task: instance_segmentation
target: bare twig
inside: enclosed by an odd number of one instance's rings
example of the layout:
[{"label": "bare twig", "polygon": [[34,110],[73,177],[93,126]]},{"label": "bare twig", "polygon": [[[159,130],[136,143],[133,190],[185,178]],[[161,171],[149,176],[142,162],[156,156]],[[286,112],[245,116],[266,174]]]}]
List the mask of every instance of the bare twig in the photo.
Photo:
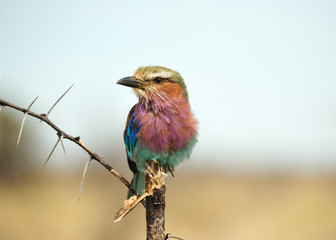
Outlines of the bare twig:
[{"label": "bare twig", "polygon": [[81,181],[79,193],[78,200],[79,202],[81,195],[82,189],[84,182],[85,176],[89,165],[92,160],[92,158],[90,158],[87,162],[84,169],[82,176],[82,180]]},{"label": "bare twig", "polygon": [[18,147],[20,140],[24,125],[26,117],[27,117],[28,113],[28,111],[29,111],[31,107],[37,99],[39,97],[37,96],[29,106],[26,113],[24,115],[21,125],[18,138],[17,142],[16,147]]},{"label": "bare twig", "polygon": [[[80,146],[80,147],[88,153],[90,157],[98,162],[103,166],[111,173],[121,181],[132,193],[138,197],[140,197],[139,196],[136,191],[128,181],[123,177],[110,165],[103,160],[98,154],[94,152],[86,146],[80,141],[80,137],[74,137],[68,134],[62,130],[54,123],[48,118],[46,114],[39,114],[16,105],[9,102],[0,98],[0,106],[7,106],[11,108],[15,109],[24,113],[29,113],[27,114],[42,121],[49,125],[52,128],[56,131],[58,136],[63,136],[63,138],[73,142]],[[142,200],[142,203],[145,207],[145,200]]]},{"label": "bare twig", "polygon": [[47,112],[46,116],[47,118],[52,110],[56,105],[67,93],[73,86],[75,84],[72,84],[63,94],[52,106],[48,112]]},{"label": "bare twig", "polygon": [[146,191],[145,193],[141,195],[141,196],[137,198],[135,195],[132,196],[128,199],[124,201],[124,206],[115,214],[114,219],[115,219],[114,222],[116,223],[123,219],[128,213],[132,210],[144,199],[148,196],[148,193]]}]

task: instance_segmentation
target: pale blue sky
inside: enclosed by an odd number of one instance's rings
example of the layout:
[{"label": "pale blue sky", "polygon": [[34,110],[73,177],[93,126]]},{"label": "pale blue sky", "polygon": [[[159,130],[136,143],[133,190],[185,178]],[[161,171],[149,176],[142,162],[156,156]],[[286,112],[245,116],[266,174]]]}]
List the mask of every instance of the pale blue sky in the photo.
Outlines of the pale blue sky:
[{"label": "pale blue sky", "polygon": [[[244,165],[250,168],[289,167],[303,169],[336,168],[336,1],[127,1],[0,1],[0,97],[26,107],[36,96],[40,96],[32,110],[45,113],[55,100],[74,82],[74,87],[51,114],[51,118],[69,133],[82,136],[83,141],[99,152],[110,146],[111,152],[105,154],[108,159],[113,151],[123,153],[122,133],[128,111],[137,100],[131,90],[115,84],[119,78],[130,75],[139,65],[162,65],[179,71],[186,80],[193,110],[200,122],[199,142],[188,165],[203,166],[207,164],[228,168]],[[39,137],[45,139],[40,145],[46,148],[43,156],[47,155],[56,138],[50,129],[33,125]],[[70,151],[78,151],[67,142]]]}]

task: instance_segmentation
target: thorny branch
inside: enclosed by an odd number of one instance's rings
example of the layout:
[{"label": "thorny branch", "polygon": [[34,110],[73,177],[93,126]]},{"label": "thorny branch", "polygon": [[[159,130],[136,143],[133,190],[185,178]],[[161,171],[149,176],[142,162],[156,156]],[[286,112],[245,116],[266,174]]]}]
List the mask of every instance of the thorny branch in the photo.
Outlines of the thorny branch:
[{"label": "thorny branch", "polygon": [[[29,115],[44,122],[56,131],[58,139],[47,159],[45,164],[48,162],[57,146],[60,141],[64,152],[66,154],[63,142],[63,139],[67,139],[75,143],[88,153],[90,157],[85,166],[83,173],[80,187],[79,198],[80,198],[84,180],[87,170],[91,161],[95,160],[105,167],[108,171],[118,178],[134,195],[129,199],[124,202],[124,206],[115,216],[115,222],[119,221],[124,217],[141,202],[146,209],[147,231],[147,239],[173,239],[184,240],[169,233],[164,235],[165,226],[164,228],[165,191],[164,178],[166,176],[159,163],[155,163],[156,161],[151,161],[152,166],[147,166],[146,179],[146,192],[140,197],[129,182],[123,177],[110,165],[103,160],[101,156],[94,152],[81,142],[79,137],[74,137],[60,129],[57,125],[50,120],[48,116],[57,103],[61,100],[72,87],[72,84],[68,90],[55,102],[47,113],[48,114],[39,114],[32,111],[30,109],[37,99],[39,97],[36,97],[27,109],[18,106],[0,98],[0,111],[5,107],[9,107],[24,113],[24,114],[17,142],[17,147],[19,144],[26,117]],[[147,201],[144,199],[148,197]]]},{"label": "thorny branch", "polygon": [[[0,98],[0,111],[5,107],[9,107],[17,110],[25,114],[21,125],[20,132],[17,144],[19,144],[19,142],[26,117],[28,115],[38,119],[44,122],[56,131],[58,138],[56,143],[48,157],[45,163],[46,164],[50,158],[59,142],[61,142],[63,150],[65,151],[62,139],[67,139],[75,143],[79,146],[89,154],[91,160],[95,160],[103,166],[111,173],[116,177],[135,195],[139,197],[136,191],[127,180],[116,171],[113,167],[103,160],[101,156],[94,152],[80,141],[80,137],[74,137],[60,129],[57,125],[48,118],[48,116],[53,108],[70,89],[73,85],[56,101],[56,102],[50,109],[47,114],[39,114],[30,110],[30,108],[37,98],[33,101],[27,109],[21,107],[11,103],[10,102]],[[87,169],[88,163],[84,170],[83,175],[84,175]],[[145,206],[145,199],[140,202]],[[81,182],[81,189],[83,183]],[[83,176],[82,181],[83,181],[84,176]]]}]

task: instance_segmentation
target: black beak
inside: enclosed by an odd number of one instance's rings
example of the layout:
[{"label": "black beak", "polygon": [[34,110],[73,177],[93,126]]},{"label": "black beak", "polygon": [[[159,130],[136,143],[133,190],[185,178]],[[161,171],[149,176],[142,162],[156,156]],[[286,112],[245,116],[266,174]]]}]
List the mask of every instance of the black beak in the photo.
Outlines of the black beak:
[{"label": "black beak", "polygon": [[139,81],[133,76],[129,77],[127,77],[123,78],[118,81],[117,80],[117,84],[118,84],[134,88],[141,88],[142,84],[143,83]]}]

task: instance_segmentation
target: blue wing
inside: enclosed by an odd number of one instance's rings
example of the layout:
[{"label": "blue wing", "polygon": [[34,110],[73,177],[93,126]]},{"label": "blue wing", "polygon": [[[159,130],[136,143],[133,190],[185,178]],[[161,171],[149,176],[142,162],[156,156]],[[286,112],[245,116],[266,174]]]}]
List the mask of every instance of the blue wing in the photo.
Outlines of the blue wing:
[{"label": "blue wing", "polygon": [[131,156],[137,142],[137,135],[140,129],[140,127],[136,124],[134,122],[134,113],[135,105],[131,110],[128,116],[125,129],[124,132],[124,139],[126,147],[127,158],[129,166],[133,173],[137,172],[137,170],[136,163],[131,160]]},{"label": "blue wing", "polygon": [[132,112],[130,119],[128,123],[127,130],[125,138],[125,141],[127,153],[128,158],[130,158],[135,146],[137,142],[137,138],[136,138],[138,131],[139,133],[139,128],[135,126],[134,121],[134,117]]}]

